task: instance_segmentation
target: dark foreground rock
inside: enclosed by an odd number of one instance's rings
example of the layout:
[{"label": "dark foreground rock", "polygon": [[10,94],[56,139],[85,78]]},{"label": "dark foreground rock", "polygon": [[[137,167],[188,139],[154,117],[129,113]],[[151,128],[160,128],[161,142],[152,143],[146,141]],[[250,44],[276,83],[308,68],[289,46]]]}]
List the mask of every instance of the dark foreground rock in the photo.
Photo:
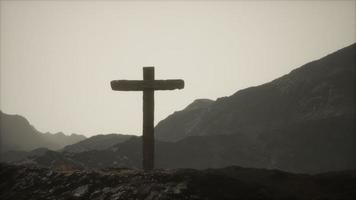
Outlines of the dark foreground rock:
[{"label": "dark foreground rock", "polygon": [[0,199],[4,200],[11,199],[21,200],[42,199],[94,199],[102,200],[121,199],[125,200],[132,199],[244,199],[356,199],[356,171],[349,171],[326,173],[317,175],[293,174],[275,170],[252,169],[237,167],[231,167],[219,169],[197,170],[188,169],[164,170],[159,169],[149,172],[132,169],[111,169],[96,171],[55,171],[45,168],[41,168],[34,166],[18,166],[1,164],[0,175],[1,180],[0,187]]}]

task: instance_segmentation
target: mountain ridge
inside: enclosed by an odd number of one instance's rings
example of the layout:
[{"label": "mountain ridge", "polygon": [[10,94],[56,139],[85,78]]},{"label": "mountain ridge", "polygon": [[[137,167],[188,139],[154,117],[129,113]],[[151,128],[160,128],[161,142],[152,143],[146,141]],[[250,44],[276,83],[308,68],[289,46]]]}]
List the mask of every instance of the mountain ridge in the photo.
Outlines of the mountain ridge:
[{"label": "mountain ridge", "polygon": [[0,111],[0,122],[1,152],[12,151],[10,150],[21,151],[27,151],[42,147],[53,149],[59,149],[69,144],[75,143],[81,140],[85,139],[85,136],[76,134],[72,134],[68,136],[61,132],[53,134],[49,133],[43,133],[39,131],[24,117],[16,114],[14,115],[7,114]]},{"label": "mountain ridge", "polygon": [[[293,122],[344,114],[355,114],[355,108],[354,104],[355,96],[355,83],[356,43],[328,55],[315,61],[310,62],[300,67],[281,77],[259,86],[251,87],[237,91],[231,96],[219,98],[203,110],[196,112],[189,110],[183,110],[172,115],[168,118],[160,122],[156,127],[156,134],[158,139],[166,141],[177,141],[187,136],[198,135],[221,134],[232,134],[242,132],[249,134],[258,134],[261,130],[269,129],[282,128]],[[180,118],[181,115],[187,118],[199,119],[197,123],[191,124],[186,121],[178,122],[171,122],[176,118]],[[167,124],[174,124],[175,131],[169,131],[171,125]]]},{"label": "mountain ridge", "polygon": [[72,152],[76,152],[76,153],[93,150],[101,150],[106,149],[118,143],[124,142],[134,136],[130,135],[120,134],[115,134],[113,133],[111,134],[104,134],[106,135],[99,134],[88,138],[73,144],[65,146],[65,147],[61,149],[61,151]]},{"label": "mountain ridge", "polygon": [[[356,51],[356,43],[335,53],[304,65],[300,69],[294,70],[289,74],[265,84],[241,90],[228,97],[220,98],[215,101],[197,101],[184,109],[176,112],[160,122],[156,127],[156,166],[160,168],[193,168],[197,169],[218,168],[234,165],[246,167],[276,169],[292,172],[303,173],[317,173],[337,170],[356,169],[355,85]],[[50,152],[41,157],[34,157],[32,161],[49,168],[48,163],[59,163],[66,168],[75,167],[77,163],[86,168],[97,169],[108,167],[123,167],[140,168],[142,163],[142,142],[141,137],[132,137],[107,149],[83,151],[78,153]]]}]

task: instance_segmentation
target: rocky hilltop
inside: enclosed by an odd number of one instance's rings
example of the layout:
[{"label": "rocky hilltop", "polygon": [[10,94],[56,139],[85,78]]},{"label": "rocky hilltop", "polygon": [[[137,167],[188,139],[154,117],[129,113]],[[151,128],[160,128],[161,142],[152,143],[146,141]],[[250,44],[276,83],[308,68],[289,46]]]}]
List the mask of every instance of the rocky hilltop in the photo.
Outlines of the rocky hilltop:
[{"label": "rocky hilltop", "polygon": [[62,200],[69,199],[118,200],[136,199],[155,200],[208,199],[212,200],[229,199],[302,199],[356,199],[356,171],[337,172],[317,175],[293,174],[275,170],[252,169],[237,167],[231,167],[220,169],[194,170],[190,169],[168,170],[159,169],[149,172],[134,169],[120,168],[91,171],[55,171],[45,168],[41,168],[34,166],[16,166],[0,164],[0,179],[8,181],[0,183],[0,199],[5,200],[26,200],[49,199]]}]

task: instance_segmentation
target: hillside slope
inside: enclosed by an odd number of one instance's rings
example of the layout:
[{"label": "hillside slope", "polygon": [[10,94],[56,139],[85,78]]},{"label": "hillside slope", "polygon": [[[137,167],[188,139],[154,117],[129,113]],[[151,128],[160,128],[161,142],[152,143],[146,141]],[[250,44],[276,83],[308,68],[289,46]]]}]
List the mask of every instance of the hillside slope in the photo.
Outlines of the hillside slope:
[{"label": "hillside slope", "polygon": [[81,141],[77,143],[65,146],[62,150],[62,151],[71,152],[78,152],[76,153],[83,152],[93,150],[101,150],[106,149],[118,143],[124,142],[132,137],[132,135],[114,134],[108,134],[106,135],[96,135]]},{"label": "hillside slope", "polygon": [[[341,170],[356,169],[356,139],[355,116],[355,72],[356,64],[355,59],[356,45],[352,45],[317,61],[309,63],[285,76],[263,85],[239,91],[230,97],[222,98],[214,102],[207,100],[198,100],[185,109],[170,116],[158,124],[156,128],[158,138],[155,149],[156,167],[161,168],[193,168],[197,169],[218,168],[234,165],[246,167],[276,169],[293,172],[304,173],[316,173]],[[55,167],[47,164],[69,160],[79,164],[84,168],[95,169],[109,167],[125,167],[140,168],[142,160],[142,142],[140,137],[133,137],[108,149],[87,151],[77,153],[47,154],[44,159],[40,157],[31,159],[42,166]]]},{"label": "hillside slope", "polygon": [[197,133],[191,131],[199,124],[202,117],[208,110],[210,106],[215,102],[208,99],[199,99],[188,105],[183,111],[178,111],[169,116],[165,119],[159,122],[155,128],[155,137],[163,141],[176,141],[189,136],[196,135]]},{"label": "hillside slope", "polygon": [[273,81],[262,85],[241,90],[231,96],[220,98],[216,101],[195,111],[188,109],[175,113],[159,123],[155,128],[157,139],[165,141],[177,141],[187,136],[200,135],[233,134],[245,134],[251,137],[256,137],[262,132],[280,129],[285,129],[300,123],[338,117],[355,115],[355,80],[356,58],[356,44],[347,47],[318,60],[308,63],[284,76]]}]

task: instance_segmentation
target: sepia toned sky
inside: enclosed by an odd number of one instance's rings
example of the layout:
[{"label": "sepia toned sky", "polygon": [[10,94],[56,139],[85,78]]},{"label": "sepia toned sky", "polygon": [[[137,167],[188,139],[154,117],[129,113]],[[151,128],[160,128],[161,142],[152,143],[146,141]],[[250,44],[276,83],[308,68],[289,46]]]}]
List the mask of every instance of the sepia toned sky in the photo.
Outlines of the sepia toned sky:
[{"label": "sepia toned sky", "polygon": [[196,98],[205,98],[214,99],[231,95],[241,89],[271,81],[310,61],[320,58],[334,51],[356,42],[356,1],[202,1],[84,1],[48,0],[50,1],[0,1],[0,23],[0,108],[4,113],[24,115],[37,130],[44,132],[63,132],[67,134],[76,133],[91,136],[97,134],[117,133],[142,135],[142,92],[122,92],[112,91],[109,84],[112,79],[142,79],[142,66],[156,66],[156,79],[181,78],[185,80],[185,88],[181,90],[155,92],[156,107],[155,122],[157,123],[175,111],[183,109]]}]

